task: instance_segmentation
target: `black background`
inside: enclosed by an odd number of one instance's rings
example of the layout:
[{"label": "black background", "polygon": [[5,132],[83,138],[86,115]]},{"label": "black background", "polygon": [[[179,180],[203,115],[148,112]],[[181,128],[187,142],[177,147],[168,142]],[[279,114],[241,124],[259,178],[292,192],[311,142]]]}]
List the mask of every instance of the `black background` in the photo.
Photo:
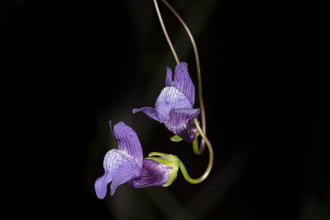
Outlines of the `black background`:
[{"label": "black background", "polygon": [[[93,186],[95,179],[102,174],[102,158],[109,147],[99,144],[94,145],[95,153],[91,153],[91,142],[100,130],[99,123],[109,139],[114,139],[109,130],[105,130],[109,120],[124,121],[126,117],[111,116],[100,122],[100,112],[121,108],[127,116],[133,107],[153,106],[154,100],[142,101],[152,83],[153,72],[163,72],[155,79],[160,86],[165,80],[165,65],[155,71],[161,59],[169,50],[159,24],[151,1],[141,1],[134,14],[130,9],[137,2],[123,1],[5,1],[1,5],[1,66],[4,119],[8,124],[5,129],[11,134],[3,149],[9,149],[10,154],[4,153],[4,159],[10,158],[7,181],[12,194],[7,202],[25,213],[36,215],[105,218],[118,218],[108,207],[112,205],[109,194],[103,202],[95,196]],[[197,39],[201,62],[207,122],[207,134],[214,146],[215,163],[209,180],[215,177],[238,151],[248,152],[246,157],[248,161],[237,179],[200,219],[325,219],[330,196],[328,150],[324,145],[323,117],[320,113],[320,93],[319,46],[316,3],[312,1],[293,2],[289,1],[218,1]],[[141,114],[135,116],[132,122],[125,122],[136,130],[138,134],[143,131],[143,120],[153,124],[150,139],[141,141],[145,151],[158,150],[176,154],[185,161],[193,158],[193,163],[187,166],[196,177],[202,173],[207,160],[207,153],[199,159],[191,153],[190,146],[174,148],[168,140],[171,134],[162,127]],[[193,195],[206,185],[190,185],[184,182],[181,173],[174,184],[168,189],[185,208]],[[166,219],[161,209],[156,205],[141,190],[137,190],[133,203],[146,200],[153,211],[149,218]],[[172,15],[161,5],[165,22],[172,36],[181,28]],[[193,52],[186,58],[193,81],[196,82]],[[187,7],[177,8],[184,18],[198,1],[193,0]],[[143,22],[135,23],[140,16],[150,21],[145,27]],[[222,190],[216,183],[211,190],[215,194]],[[114,196],[119,197],[126,188],[119,188]],[[162,87],[158,86],[152,98],[157,97]],[[172,59],[166,66],[174,67],[175,63]]]}]

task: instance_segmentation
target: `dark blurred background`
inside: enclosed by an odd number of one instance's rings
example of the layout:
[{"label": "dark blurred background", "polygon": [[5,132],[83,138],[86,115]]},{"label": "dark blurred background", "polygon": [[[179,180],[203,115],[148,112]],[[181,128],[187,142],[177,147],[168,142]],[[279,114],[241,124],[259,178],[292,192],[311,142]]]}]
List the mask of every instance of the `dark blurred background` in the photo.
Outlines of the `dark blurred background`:
[{"label": "dark blurred background", "polygon": [[[133,107],[152,106],[164,85],[166,66],[175,67],[175,63],[161,29],[151,0],[99,1],[55,1],[3,0],[0,4],[1,75],[4,117],[9,140],[3,149],[9,149],[11,154],[3,153],[10,161],[5,166],[10,168],[6,177],[11,195],[7,203],[14,206],[18,214],[40,215],[44,217],[58,217],[118,219],[181,219],[329,219],[330,195],[328,150],[324,143],[323,117],[320,113],[320,95],[319,42],[317,8],[315,1],[247,1],[185,0],[169,1],[184,18],[196,39],[200,55],[207,122],[207,134],[214,147],[215,157],[214,167],[208,179],[199,185],[190,185],[179,175],[175,183],[169,188],[134,189],[127,183],[119,187],[113,197],[108,193],[104,200],[97,199],[94,190],[94,180],[103,174],[102,162],[106,151],[117,146],[108,126],[108,120],[123,121],[134,129],[140,137],[145,157],[151,150],[175,154],[181,158],[193,178],[203,174],[208,158],[207,151],[201,156],[193,155],[190,144],[169,142],[170,133],[164,127],[142,114],[132,115],[131,111]],[[197,86],[195,62],[190,42],[179,23],[164,5],[159,3],[164,19],[180,60],[188,62],[191,76]]]}]

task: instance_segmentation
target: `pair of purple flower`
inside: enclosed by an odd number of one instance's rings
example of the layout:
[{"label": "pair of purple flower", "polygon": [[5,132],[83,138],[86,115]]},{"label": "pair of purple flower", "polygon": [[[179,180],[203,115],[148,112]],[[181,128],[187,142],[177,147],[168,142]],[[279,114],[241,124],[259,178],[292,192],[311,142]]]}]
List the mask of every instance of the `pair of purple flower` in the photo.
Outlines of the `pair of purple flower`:
[{"label": "pair of purple flower", "polygon": [[[103,176],[97,179],[94,186],[98,198],[103,199],[107,191],[107,186],[111,181],[111,196],[115,193],[116,188],[123,183],[128,182],[135,188],[141,188],[155,186],[167,186],[171,184],[176,177],[176,173],[178,169],[177,164],[173,158],[167,158],[163,156],[156,158],[151,157],[143,158],[143,154],[141,144],[135,131],[124,123],[120,122],[112,127],[110,120],[110,128],[118,143],[118,149],[113,149],[107,152],[104,158],[103,165],[105,172]],[[133,114],[141,111],[151,118],[165,125],[167,129],[179,136],[184,140],[190,143],[195,139],[197,130],[192,119],[199,117],[200,109],[193,109],[195,98],[195,87],[189,75],[187,63],[182,62],[177,65],[176,64],[174,78],[171,70],[168,66],[165,83],[165,87],[161,92],[156,101],[155,108],[148,107],[144,107],[137,109],[133,109]]]}]

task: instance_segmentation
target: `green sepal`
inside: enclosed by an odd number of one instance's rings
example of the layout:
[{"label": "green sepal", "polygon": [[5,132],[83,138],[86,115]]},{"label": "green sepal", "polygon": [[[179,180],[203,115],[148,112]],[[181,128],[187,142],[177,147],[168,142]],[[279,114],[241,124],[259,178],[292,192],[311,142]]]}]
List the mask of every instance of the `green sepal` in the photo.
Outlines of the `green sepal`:
[{"label": "green sepal", "polygon": [[198,142],[198,138],[196,137],[193,142],[192,144],[193,146],[193,152],[198,155],[199,155],[199,149]]},{"label": "green sepal", "polygon": [[173,142],[179,142],[183,140],[180,136],[176,135],[173,136],[169,139]]},{"label": "green sepal", "polygon": [[169,179],[164,185],[161,186],[166,187],[167,187],[171,185],[175,179],[180,166],[181,161],[180,161],[178,157],[174,155],[157,152],[152,152],[150,153],[149,153],[148,157],[144,159],[146,159],[153,160],[164,165],[173,169]]}]

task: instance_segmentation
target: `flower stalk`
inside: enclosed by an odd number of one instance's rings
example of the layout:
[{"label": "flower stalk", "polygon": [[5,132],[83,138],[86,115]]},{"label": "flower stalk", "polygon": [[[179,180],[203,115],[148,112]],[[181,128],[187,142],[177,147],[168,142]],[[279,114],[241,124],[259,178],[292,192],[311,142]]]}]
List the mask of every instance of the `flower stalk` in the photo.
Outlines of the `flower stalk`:
[{"label": "flower stalk", "polygon": [[[192,184],[196,184],[200,183],[206,179],[210,173],[213,165],[214,155],[212,146],[210,142],[203,132],[199,125],[198,121],[195,117],[194,122],[196,127],[198,131],[202,138],[205,142],[209,152],[209,160],[208,165],[203,175],[198,178],[194,179],[190,177],[183,163],[181,162],[180,164],[180,168],[183,175],[186,180],[187,181]],[[194,153],[197,150],[195,145],[194,147],[194,140],[193,144],[194,148]],[[196,146],[197,144],[198,143],[195,143]],[[197,136],[196,139],[197,141]]]},{"label": "flower stalk", "polygon": [[[213,165],[214,157],[213,148],[211,144],[211,143],[203,132],[200,126],[199,125],[198,121],[195,117],[194,122],[194,123],[200,135],[205,142],[209,152],[209,161],[206,170],[202,176],[196,179],[191,179],[187,172],[185,178],[188,182],[195,184],[199,183],[206,179],[210,173]],[[182,170],[186,168],[185,167],[180,166],[181,171]]]},{"label": "flower stalk", "polygon": [[[153,160],[157,162],[173,168],[172,174],[171,175],[167,183],[162,186],[166,187],[172,184],[176,177],[179,167],[186,181],[192,184],[197,184],[202,182],[207,178],[211,171],[213,164],[214,157],[213,150],[212,146],[210,142],[207,138],[202,131],[200,127],[197,119],[195,117],[194,121],[195,125],[198,130],[199,133],[203,139],[204,139],[209,151],[209,161],[206,169],[202,176],[199,176],[201,177],[195,179],[190,177],[184,164],[183,163],[177,156],[158,152],[151,152],[146,159]],[[197,141],[197,136],[196,139]]]},{"label": "flower stalk", "polygon": [[[209,161],[206,169],[202,176],[199,176],[201,177],[195,179],[191,178],[186,169],[183,163],[180,160],[180,168],[183,175],[186,181],[192,184],[197,184],[202,182],[207,178],[211,171],[213,165],[214,155],[212,146],[210,142],[203,132],[199,125],[198,121],[195,117],[194,121],[195,125],[198,130],[199,133],[204,140],[208,149],[209,153]],[[196,139],[197,141],[197,136]]]},{"label": "flower stalk", "polygon": [[163,21],[162,16],[160,12],[159,7],[157,1],[158,0],[154,0],[154,3],[157,14],[163,31],[166,39],[168,43],[173,55],[176,62],[178,64],[180,63],[179,59],[173,45],[167,32],[165,25]]}]

